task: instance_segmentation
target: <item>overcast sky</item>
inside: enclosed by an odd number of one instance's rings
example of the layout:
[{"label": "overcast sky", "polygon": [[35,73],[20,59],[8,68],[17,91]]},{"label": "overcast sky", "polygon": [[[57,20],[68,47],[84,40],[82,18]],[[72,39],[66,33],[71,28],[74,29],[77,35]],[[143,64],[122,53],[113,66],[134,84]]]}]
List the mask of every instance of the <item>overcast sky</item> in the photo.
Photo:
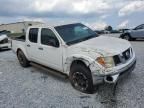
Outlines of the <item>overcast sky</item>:
[{"label": "overcast sky", "polygon": [[144,0],[0,0],[0,23],[7,23],[21,21],[29,21],[33,20],[34,21],[53,22],[62,22],[66,21],[67,22],[71,21],[82,22],[96,29],[101,29],[105,27],[107,25],[111,25],[115,28],[135,27],[136,26],[142,23],[144,23]]}]

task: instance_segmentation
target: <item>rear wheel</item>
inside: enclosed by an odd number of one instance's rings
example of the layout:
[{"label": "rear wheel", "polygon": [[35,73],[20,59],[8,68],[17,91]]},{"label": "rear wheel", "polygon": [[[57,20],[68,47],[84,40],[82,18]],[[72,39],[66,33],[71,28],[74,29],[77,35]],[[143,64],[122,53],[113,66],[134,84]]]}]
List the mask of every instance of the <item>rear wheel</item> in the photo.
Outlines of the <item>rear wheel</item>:
[{"label": "rear wheel", "polygon": [[93,83],[91,73],[90,71],[85,65],[81,64],[74,64],[71,68],[70,76],[70,80],[73,87],[78,90],[85,93],[93,93]]},{"label": "rear wheel", "polygon": [[137,38],[132,38],[129,34],[125,34],[123,37],[123,39],[130,41],[135,41],[136,39]]},{"label": "rear wheel", "polygon": [[127,34],[123,36],[123,39],[130,41],[131,39],[130,35]]},{"label": "rear wheel", "polygon": [[29,62],[24,54],[20,49],[17,54],[17,55],[19,62],[20,63],[22,67],[28,67],[29,66]]}]

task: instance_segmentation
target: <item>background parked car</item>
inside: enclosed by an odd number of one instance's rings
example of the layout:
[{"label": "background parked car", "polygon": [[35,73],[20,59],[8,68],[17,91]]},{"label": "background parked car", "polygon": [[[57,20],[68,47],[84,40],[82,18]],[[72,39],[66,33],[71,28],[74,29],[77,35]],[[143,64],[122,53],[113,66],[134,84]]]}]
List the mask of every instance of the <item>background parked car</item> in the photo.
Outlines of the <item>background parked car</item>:
[{"label": "background parked car", "polygon": [[6,30],[2,30],[1,32],[0,30],[0,35],[7,34],[11,33],[11,32]]},{"label": "background parked car", "polygon": [[126,28],[124,29],[119,29],[118,31],[122,33],[124,33],[126,31],[131,30]]},{"label": "background parked car", "polygon": [[144,38],[144,24],[142,24],[133,29],[125,31],[120,37],[127,40],[132,41],[130,40],[135,40],[139,38]]},{"label": "background parked car", "polygon": [[100,35],[104,34],[104,30],[95,30],[95,32],[99,35]]},{"label": "background parked car", "polygon": [[3,49],[7,49],[5,48],[10,49],[11,47],[11,42],[10,38],[7,38],[9,37],[5,34],[1,34],[3,35],[0,35],[0,50]]}]

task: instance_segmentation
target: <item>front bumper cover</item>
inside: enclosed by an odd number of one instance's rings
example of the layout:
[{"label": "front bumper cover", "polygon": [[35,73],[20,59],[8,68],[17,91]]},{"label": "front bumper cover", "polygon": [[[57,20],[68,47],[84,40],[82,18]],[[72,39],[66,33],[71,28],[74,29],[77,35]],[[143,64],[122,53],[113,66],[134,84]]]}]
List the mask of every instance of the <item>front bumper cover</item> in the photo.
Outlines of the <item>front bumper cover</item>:
[{"label": "front bumper cover", "polygon": [[[117,71],[117,72],[112,74],[106,75],[95,75],[93,74],[92,78],[93,76],[93,83],[94,85],[99,84],[104,82],[109,83],[114,83],[121,77],[127,75],[127,73],[129,73],[133,71],[136,65],[136,59],[134,59],[130,64],[125,67],[118,70]],[[111,81],[111,82],[105,80],[106,78],[107,77],[112,77],[116,80],[115,81]]]}]

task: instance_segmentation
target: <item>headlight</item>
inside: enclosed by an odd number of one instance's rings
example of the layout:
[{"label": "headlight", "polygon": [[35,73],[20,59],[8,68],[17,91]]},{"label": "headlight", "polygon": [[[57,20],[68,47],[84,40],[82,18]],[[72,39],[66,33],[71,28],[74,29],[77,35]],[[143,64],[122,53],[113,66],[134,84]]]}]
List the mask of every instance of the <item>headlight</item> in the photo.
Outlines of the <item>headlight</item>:
[{"label": "headlight", "polygon": [[6,38],[2,40],[1,39],[0,44],[2,44],[8,43],[8,38]]},{"label": "headlight", "polygon": [[115,66],[115,64],[113,58],[114,57],[99,57],[95,60],[104,67],[106,68],[110,68]]}]

